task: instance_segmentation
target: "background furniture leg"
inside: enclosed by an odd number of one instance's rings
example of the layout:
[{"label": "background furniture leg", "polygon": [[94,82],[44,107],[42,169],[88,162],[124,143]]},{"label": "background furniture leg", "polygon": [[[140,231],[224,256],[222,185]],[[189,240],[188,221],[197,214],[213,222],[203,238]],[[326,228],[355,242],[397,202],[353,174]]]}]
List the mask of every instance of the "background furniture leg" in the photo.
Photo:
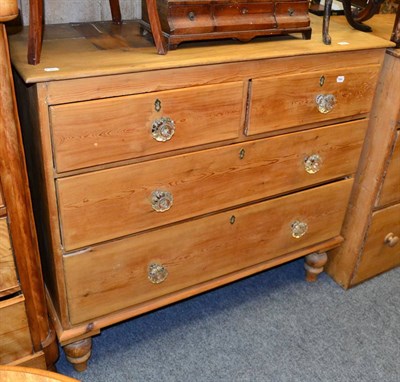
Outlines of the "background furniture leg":
[{"label": "background furniture leg", "polygon": [[43,31],[43,0],[30,0],[29,5],[29,12],[30,14],[28,48],[28,63],[32,65],[37,65],[40,61],[41,51],[42,47]]}]

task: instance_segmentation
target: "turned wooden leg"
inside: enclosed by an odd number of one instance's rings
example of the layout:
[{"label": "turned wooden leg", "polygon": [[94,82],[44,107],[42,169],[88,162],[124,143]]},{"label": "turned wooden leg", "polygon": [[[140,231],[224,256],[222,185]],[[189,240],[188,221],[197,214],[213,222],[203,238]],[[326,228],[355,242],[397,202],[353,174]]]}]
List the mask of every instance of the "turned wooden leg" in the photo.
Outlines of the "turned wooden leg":
[{"label": "turned wooden leg", "polygon": [[91,355],[92,342],[92,338],[91,337],[84,339],[64,346],[64,352],[68,361],[73,365],[74,369],[80,372],[86,370],[88,361]]},{"label": "turned wooden leg", "polygon": [[315,282],[317,279],[318,275],[322,272],[323,272],[323,268],[326,263],[328,259],[327,255],[324,251],[323,253],[313,253],[306,256],[305,257],[305,262],[304,266],[306,271],[306,281],[311,282]]},{"label": "turned wooden leg", "polygon": [[109,0],[112,18],[113,22],[117,24],[121,24],[122,23],[122,19],[121,14],[119,0]]},{"label": "turned wooden leg", "polygon": [[40,61],[41,51],[42,47],[43,31],[43,0],[29,0],[30,17],[29,31],[28,42],[28,63],[32,65],[37,65]]}]

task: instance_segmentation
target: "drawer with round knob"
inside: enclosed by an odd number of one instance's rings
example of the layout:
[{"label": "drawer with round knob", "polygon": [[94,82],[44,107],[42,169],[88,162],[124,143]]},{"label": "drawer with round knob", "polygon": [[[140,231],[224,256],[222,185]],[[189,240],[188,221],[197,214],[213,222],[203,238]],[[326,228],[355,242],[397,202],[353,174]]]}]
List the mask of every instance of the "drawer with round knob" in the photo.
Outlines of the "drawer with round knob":
[{"label": "drawer with round knob", "polygon": [[69,316],[73,325],[137,304],[148,303],[152,300],[245,268],[325,241],[339,236],[353,181],[348,179],[322,186],[198,219],[88,248],[74,254],[64,255],[65,279],[68,295]]},{"label": "drawer with round knob", "polygon": [[294,127],[333,120],[348,117],[354,117],[368,113],[370,109],[379,72],[379,65],[366,66],[343,69],[332,69],[325,71],[311,72],[256,79],[252,81],[249,113],[246,134],[252,135],[286,129]]},{"label": "drawer with round knob", "polygon": [[352,284],[358,283],[400,265],[400,204],[396,204],[373,213],[371,223],[368,229],[366,240],[360,260],[354,274],[354,278]]},{"label": "drawer with round knob", "polygon": [[168,151],[237,138],[241,127],[244,87],[242,81],[224,84],[210,85],[158,92],[53,106],[49,107],[53,142],[54,158],[57,171],[61,172],[135,158]]},{"label": "drawer with round knob", "polygon": [[238,205],[255,201],[351,175],[355,173],[367,125],[366,119],[332,126],[210,149],[63,178],[57,179],[57,190],[63,242],[63,246],[67,251],[202,215]]},{"label": "drawer with round knob", "polygon": [[384,180],[380,194],[378,204],[378,206],[383,206],[391,204],[400,202],[400,134],[398,131],[396,141],[392,155],[391,155],[387,170],[386,171]]}]

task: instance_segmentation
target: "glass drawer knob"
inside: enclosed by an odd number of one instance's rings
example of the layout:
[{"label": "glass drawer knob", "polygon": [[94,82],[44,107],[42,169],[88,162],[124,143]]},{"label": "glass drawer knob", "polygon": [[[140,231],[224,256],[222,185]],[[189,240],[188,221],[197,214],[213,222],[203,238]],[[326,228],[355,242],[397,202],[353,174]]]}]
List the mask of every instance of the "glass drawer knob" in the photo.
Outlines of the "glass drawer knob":
[{"label": "glass drawer knob", "polygon": [[332,94],[328,94],[322,95],[324,94],[319,94],[318,96],[317,94],[315,101],[317,105],[319,113],[325,114],[328,113],[332,111],[336,103],[336,99],[334,95]]},{"label": "glass drawer knob", "polygon": [[301,237],[307,232],[308,228],[308,224],[304,222],[299,221],[295,220],[291,225],[292,236],[295,238],[299,238]]},{"label": "glass drawer knob", "polygon": [[151,197],[151,204],[153,209],[158,212],[163,212],[168,210],[172,207],[173,203],[173,197],[171,193],[167,191],[160,190],[156,190],[152,192]]},{"label": "glass drawer knob", "polygon": [[154,139],[159,142],[163,142],[167,141],[171,139],[175,132],[175,124],[173,120],[168,117],[161,117],[161,118],[154,120],[152,126],[151,132]]},{"label": "glass drawer knob", "polygon": [[321,169],[322,161],[321,157],[317,154],[313,154],[305,158],[304,163],[304,167],[306,172],[310,174],[314,174],[318,172]]},{"label": "glass drawer knob", "polygon": [[148,278],[150,282],[154,284],[158,284],[162,283],[166,279],[168,275],[168,271],[166,267],[160,264],[155,263],[151,263],[148,267]]},{"label": "glass drawer knob", "polygon": [[384,242],[387,246],[392,247],[396,246],[400,240],[398,236],[391,232],[392,233],[387,234],[384,240]]}]

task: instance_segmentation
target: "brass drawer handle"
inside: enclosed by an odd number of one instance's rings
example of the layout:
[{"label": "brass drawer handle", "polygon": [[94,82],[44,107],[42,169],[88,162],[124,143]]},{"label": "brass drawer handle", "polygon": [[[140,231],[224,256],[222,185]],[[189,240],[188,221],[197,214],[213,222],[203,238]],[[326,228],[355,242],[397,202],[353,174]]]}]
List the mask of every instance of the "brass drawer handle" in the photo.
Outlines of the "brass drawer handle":
[{"label": "brass drawer handle", "polygon": [[173,197],[171,193],[167,191],[161,190],[156,190],[152,192],[151,197],[151,204],[153,209],[158,212],[163,212],[168,210],[172,207],[173,203]]},{"label": "brass drawer handle", "polygon": [[384,240],[384,242],[387,246],[392,247],[396,246],[400,240],[399,237],[394,235],[394,233],[390,233],[388,234],[387,234]]},{"label": "brass drawer handle", "polygon": [[159,142],[163,142],[167,141],[171,139],[175,132],[175,124],[173,120],[168,117],[161,117],[161,118],[154,120],[153,125],[152,123],[151,133],[154,139]]},{"label": "brass drawer handle", "polygon": [[305,222],[300,221],[296,220],[291,225],[292,236],[297,239],[303,236],[308,230],[308,224]]},{"label": "brass drawer handle", "polygon": [[318,96],[317,94],[315,101],[317,105],[319,113],[325,114],[328,113],[332,111],[336,103],[336,99],[334,95],[332,94],[328,94],[322,95],[324,94],[319,94]]},{"label": "brass drawer handle", "polygon": [[188,17],[190,21],[194,21],[196,17],[195,12],[191,11],[188,13]]},{"label": "brass drawer handle", "polygon": [[321,170],[322,160],[319,154],[313,154],[305,158],[304,163],[304,167],[306,172],[310,174],[314,174]]},{"label": "brass drawer handle", "polygon": [[166,267],[164,265],[155,263],[151,263],[148,267],[148,278],[151,283],[155,284],[159,284],[166,280],[166,279],[168,275],[168,271]]}]

